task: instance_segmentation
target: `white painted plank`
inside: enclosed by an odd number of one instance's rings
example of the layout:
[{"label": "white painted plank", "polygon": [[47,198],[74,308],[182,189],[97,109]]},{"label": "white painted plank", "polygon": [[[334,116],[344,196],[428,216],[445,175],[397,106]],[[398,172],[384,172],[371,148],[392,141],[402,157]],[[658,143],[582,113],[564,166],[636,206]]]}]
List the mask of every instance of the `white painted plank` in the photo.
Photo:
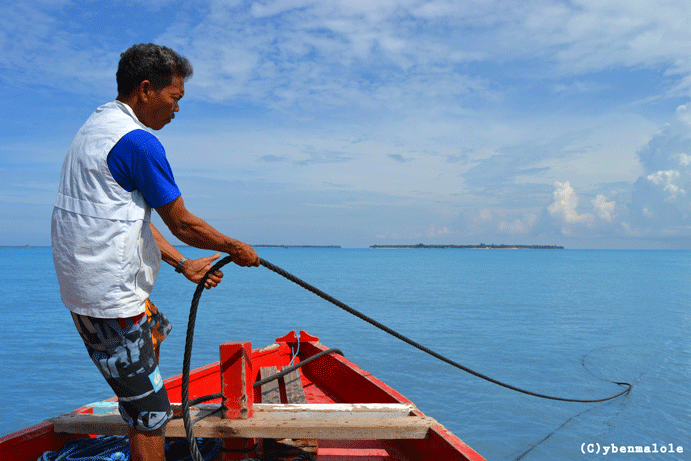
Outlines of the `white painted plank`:
[{"label": "white painted plank", "polygon": [[[199,437],[220,438],[268,438],[281,439],[285,438],[298,439],[415,439],[425,438],[430,427],[438,424],[434,419],[424,416],[400,416],[384,417],[352,416],[341,418],[321,416],[294,417],[292,413],[280,415],[270,411],[256,413],[252,418],[231,420],[213,416],[195,423],[195,435]],[[119,415],[76,414],[72,413],[48,420],[54,425],[55,432],[91,434],[127,435],[127,427]],[[166,436],[175,437],[185,437],[184,423],[180,418],[168,422],[165,431]]]}]

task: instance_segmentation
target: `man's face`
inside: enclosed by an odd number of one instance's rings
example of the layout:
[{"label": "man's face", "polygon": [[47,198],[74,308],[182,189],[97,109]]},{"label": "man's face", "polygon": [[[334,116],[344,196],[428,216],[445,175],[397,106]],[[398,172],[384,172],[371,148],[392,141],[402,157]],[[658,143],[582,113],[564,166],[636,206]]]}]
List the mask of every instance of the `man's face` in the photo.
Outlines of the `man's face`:
[{"label": "man's face", "polygon": [[146,92],[147,98],[144,115],[140,121],[146,126],[154,130],[160,130],[175,117],[175,112],[179,111],[178,101],[184,96],[184,79],[175,73],[172,78],[171,84],[164,88],[159,92],[154,91],[152,87]]}]

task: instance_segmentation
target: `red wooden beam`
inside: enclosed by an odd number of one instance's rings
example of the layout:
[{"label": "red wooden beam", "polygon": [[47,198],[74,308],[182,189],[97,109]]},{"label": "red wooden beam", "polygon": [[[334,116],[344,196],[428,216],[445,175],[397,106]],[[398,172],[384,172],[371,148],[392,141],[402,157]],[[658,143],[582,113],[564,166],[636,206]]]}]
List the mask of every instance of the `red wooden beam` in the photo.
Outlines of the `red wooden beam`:
[{"label": "red wooden beam", "polygon": [[235,341],[220,344],[221,368],[221,391],[223,395],[223,405],[226,410],[223,417],[231,419],[247,419],[253,415],[254,394],[252,384],[252,366],[251,359],[252,351],[250,341]]},{"label": "red wooden beam", "polygon": [[[246,419],[253,416],[254,391],[253,387],[254,375],[252,371],[252,352],[251,341],[235,341],[220,344],[220,363],[222,400],[224,409],[223,418],[232,419]],[[254,444],[254,439],[224,439],[224,450],[234,450],[234,452],[224,451],[222,461],[246,459],[245,453],[241,451]],[[246,453],[251,456],[250,452]]]}]

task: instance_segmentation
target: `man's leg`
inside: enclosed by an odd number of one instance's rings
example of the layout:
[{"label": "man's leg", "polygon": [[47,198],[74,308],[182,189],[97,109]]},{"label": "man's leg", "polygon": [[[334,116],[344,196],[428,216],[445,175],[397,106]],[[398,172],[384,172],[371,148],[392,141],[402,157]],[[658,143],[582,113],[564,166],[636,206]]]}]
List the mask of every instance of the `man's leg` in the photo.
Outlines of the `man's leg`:
[{"label": "man's leg", "polygon": [[[130,461],[165,461],[165,442],[162,428],[151,431],[142,431],[135,429],[129,426],[129,433]],[[170,331],[170,324],[163,314],[159,312],[155,305],[146,299],[146,312],[151,333],[151,337],[157,365],[159,363],[160,351],[160,345]]]},{"label": "man's leg", "polygon": [[168,396],[158,368],[158,361],[155,356],[149,319],[141,316],[128,319],[101,319],[73,314],[73,319],[92,359],[118,397],[120,414],[129,426],[131,460],[136,461],[164,461],[165,457],[162,429],[166,423],[172,416]]},{"label": "man's leg", "polygon": [[162,429],[158,429],[153,431],[139,431],[129,426],[129,435],[130,457],[130,461],[165,461],[165,444]]}]

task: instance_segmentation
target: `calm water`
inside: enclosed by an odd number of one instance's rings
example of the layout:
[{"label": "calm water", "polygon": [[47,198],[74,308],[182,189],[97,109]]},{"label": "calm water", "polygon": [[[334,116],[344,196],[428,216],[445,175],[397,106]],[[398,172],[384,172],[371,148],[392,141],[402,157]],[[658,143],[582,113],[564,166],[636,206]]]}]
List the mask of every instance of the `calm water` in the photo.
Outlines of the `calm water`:
[{"label": "calm water", "polygon": [[[348,358],[403,393],[489,460],[545,460],[597,458],[603,454],[581,454],[581,448],[632,445],[676,451],[647,455],[608,455],[618,458],[691,460],[691,288],[691,251],[470,250],[258,249],[260,256],[398,331],[475,370],[524,389],[563,397],[593,399],[615,394],[620,388],[607,380],[631,382],[634,386],[629,396],[600,404],[563,403],[530,397],[493,385],[442,363],[390,337],[264,268],[243,269],[226,265],[224,283],[201,298],[193,354],[193,367],[217,360],[219,342],[250,339],[255,346],[264,346],[291,329],[303,329],[319,337],[324,344],[342,349]],[[0,436],[113,394],[88,358],[60,299],[49,248],[0,248],[0,305],[2,309],[0,363]],[[164,376],[180,374],[189,306],[195,286],[164,264],[152,299],[174,323],[173,332],[162,348],[161,369]],[[209,254],[185,248],[187,256]]]}]

